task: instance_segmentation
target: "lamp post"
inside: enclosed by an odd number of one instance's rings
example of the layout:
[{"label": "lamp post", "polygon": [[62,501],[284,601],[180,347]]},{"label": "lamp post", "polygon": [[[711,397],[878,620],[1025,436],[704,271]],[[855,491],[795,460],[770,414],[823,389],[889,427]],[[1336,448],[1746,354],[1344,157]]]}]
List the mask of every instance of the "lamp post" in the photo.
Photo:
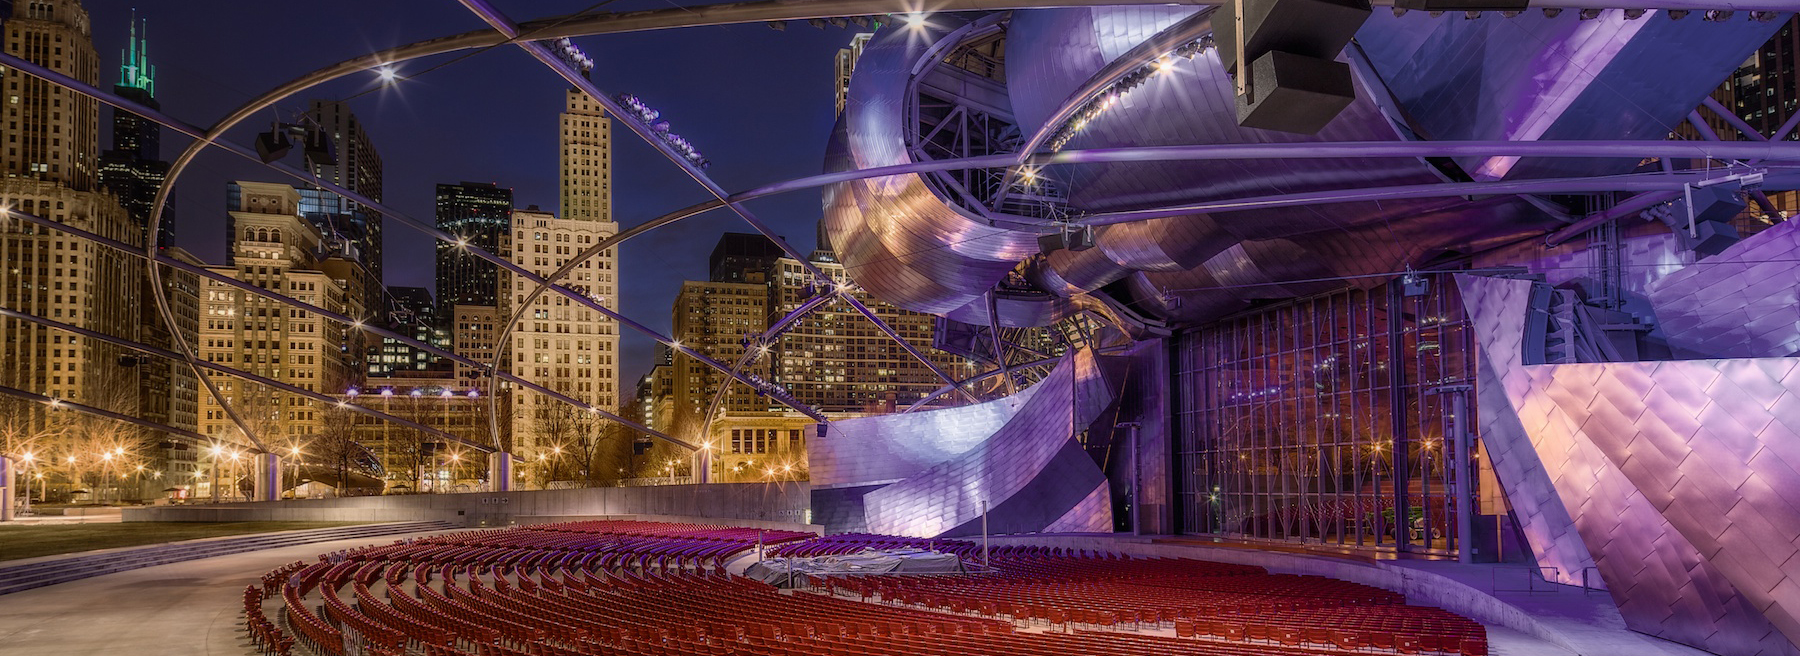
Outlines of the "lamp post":
[{"label": "lamp post", "polygon": [[209,493],[211,503],[216,504],[219,502],[219,491],[218,487],[219,481],[219,458],[222,452],[222,448],[215,442],[208,450],[208,458],[210,474]]},{"label": "lamp post", "polygon": [[299,460],[302,453],[300,447],[296,445],[289,448],[289,454],[292,461],[291,469],[293,486],[289,489],[293,490],[292,499],[298,499],[297,491],[300,484],[300,480],[298,476]]},{"label": "lamp post", "polygon": [[[110,473],[110,469],[114,459],[115,453],[108,451],[101,454],[101,475],[97,483],[108,481],[106,475]],[[102,503],[106,501],[106,496],[104,492],[100,490],[96,490],[97,495]]]},{"label": "lamp post", "polygon": [[238,469],[240,460],[242,455],[241,451],[234,450],[230,453],[231,465],[230,481],[229,482],[232,486],[232,491],[234,498],[240,491],[238,488],[237,483],[241,476]]},{"label": "lamp post", "polygon": [[77,456],[71,453],[66,459],[69,469],[69,475],[71,482],[71,503],[73,500],[73,491],[80,486],[80,473],[77,466]]},{"label": "lamp post", "polygon": [[[20,457],[23,464],[22,471],[25,475],[25,496],[21,512],[22,515],[31,515],[31,485],[32,479],[29,471],[32,467],[35,460],[35,454],[31,452],[26,452]],[[37,475],[41,478],[41,474]]]}]

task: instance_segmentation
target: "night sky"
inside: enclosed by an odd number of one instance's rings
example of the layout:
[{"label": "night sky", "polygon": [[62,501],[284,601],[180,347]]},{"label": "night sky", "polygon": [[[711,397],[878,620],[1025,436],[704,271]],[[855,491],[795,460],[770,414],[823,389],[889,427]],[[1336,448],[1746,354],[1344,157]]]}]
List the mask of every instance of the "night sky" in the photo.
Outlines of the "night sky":
[{"label": "night sky", "polygon": [[[849,41],[855,29],[816,29],[801,23],[779,32],[760,24],[624,34],[577,39],[575,43],[596,60],[593,79],[605,93],[630,92],[645,100],[713,162],[708,172],[729,192],[819,172],[834,113],[834,54]],[[157,96],[167,114],[204,127],[261,92],[311,70],[380,49],[485,27],[452,0],[389,2],[322,0],[302,3],[226,0],[138,3],[116,0],[83,0],[92,17],[104,89],[116,81],[132,8],[149,21],[149,55],[157,70]],[[414,218],[432,222],[434,184],[470,180],[514,188],[516,205],[555,209],[558,203],[557,130],[566,87],[557,75],[511,45],[485,51],[390,88],[366,93],[376,83],[373,74],[351,76],[310,90],[277,106],[289,120],[313,97],[350,100],[384,160],[385,204]],[[621,249],[622,312],[666,334],[672,301],[683,279],[705,279],[707,256],[720,233],[750,229],[728,211],[716,211],[636,238]],[[223,262],[225,183],[235,179],[293,182],[285,176],[215,149],[197,159],[177,183],[178,244],[210,263]],[[623,228],[710,198],[672,164],[614,124],[614,217]],[[434,240],[390,219],[385,228],[386,285],[432,287]],[[750,209],[807,253],[821,209],[818,191],[802,191],[750,204]],[[495,0],[516,22],[582,11],[594,0]],[[653,341],[625,330],[623,381],[628,387],[649,368]],[[232,140],[246,145],[276,117],[268,111],[233,133]],[[413,74],[473,51],[464,51],[400,65],[402,75]],[[675,3],[622,0],[602,7],[613,12],[670,7]],[[164,157],[172,161],[188,143],[185,138],[164,130]],[[102,110],[102,142],[108,143],[109,110]]]}]

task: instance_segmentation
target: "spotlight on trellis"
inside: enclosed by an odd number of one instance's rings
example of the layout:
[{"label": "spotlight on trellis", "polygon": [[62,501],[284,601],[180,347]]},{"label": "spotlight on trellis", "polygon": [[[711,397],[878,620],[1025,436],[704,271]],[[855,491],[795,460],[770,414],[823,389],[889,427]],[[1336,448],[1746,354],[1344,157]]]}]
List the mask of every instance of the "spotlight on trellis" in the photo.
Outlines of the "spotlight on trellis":
[{"label": "spotlight on trellis", "polygon": [[710,161],[695,149],[691,143],[671,131],[668,121],[658,121],[662,113],[644,104],[638,97],[628,94],[619,94],[615,98],[628,112],[627,116],[648,128],[661,140],[684,159],[697,168],[704,169],[710,166]]}]

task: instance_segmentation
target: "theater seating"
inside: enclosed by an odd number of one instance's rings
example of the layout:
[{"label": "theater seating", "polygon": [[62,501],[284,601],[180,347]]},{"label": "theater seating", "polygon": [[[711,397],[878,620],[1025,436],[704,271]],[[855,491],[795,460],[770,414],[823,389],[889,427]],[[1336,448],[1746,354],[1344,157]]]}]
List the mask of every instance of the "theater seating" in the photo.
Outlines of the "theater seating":
[{"label": "theater seating", "polygon": [[317,563],[294,563],[273,571],[245,591],[246,629],[264,654],[288,654],[297,642],[311,653],[448,656],[650,656],[748,654],[760,656],[1211,655],[1223,656],[1332,655],[1363,653],[1487,654],[1482,626],[1439,609],[1405,605],[1398,594],[1331,579],[1271,574],[1257,567],[1175,559],[1147,559],[1037,547],[1007,547],[988,551],[989,569],[966,575],[815,576],[791,593],[723,572],[724,563],[761,543],[784,555],[834,555],[876,548],[921,547],[952,551],[979,562],[980,546],[965,542],[858,535],[808,539],[810,534],[698,525],[639,522],[573,522],[504,530],[472,531],[322,555]]}]

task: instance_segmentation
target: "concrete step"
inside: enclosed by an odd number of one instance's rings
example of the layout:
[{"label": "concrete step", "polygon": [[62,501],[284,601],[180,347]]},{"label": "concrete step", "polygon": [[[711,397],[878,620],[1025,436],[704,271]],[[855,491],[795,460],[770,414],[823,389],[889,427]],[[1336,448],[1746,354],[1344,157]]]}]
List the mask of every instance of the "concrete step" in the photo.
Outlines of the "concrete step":
[{"label": "concrete step", "polygon": [[453,530],[461,527],[445,522],[434,521],[362,525],[255,535],[235,536],[169,543],[83,555],[79,554],[52,560],[0,567],[0,595],[128,570],[217,556],[312,543],[419,532]]}]

